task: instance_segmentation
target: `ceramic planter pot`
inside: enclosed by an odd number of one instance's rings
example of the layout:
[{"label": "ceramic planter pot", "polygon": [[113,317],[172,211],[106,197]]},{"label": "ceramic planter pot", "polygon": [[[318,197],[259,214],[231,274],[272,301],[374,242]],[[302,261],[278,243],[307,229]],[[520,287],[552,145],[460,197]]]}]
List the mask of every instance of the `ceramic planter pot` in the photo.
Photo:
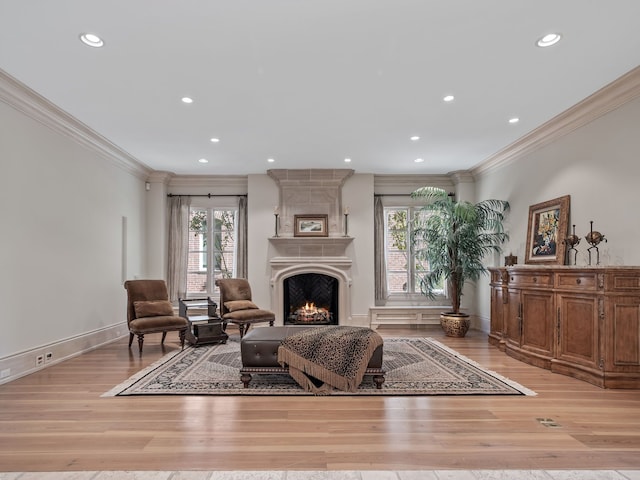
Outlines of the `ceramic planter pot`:
[{"label": "ceramic planter pot", "polygon": [[449,312],[443,312],[440,316],[440,323],[443,330],[447,336],[454,337],[464,337],[466,334],[470,326],[470,319],[468,314],[456,314]]}]

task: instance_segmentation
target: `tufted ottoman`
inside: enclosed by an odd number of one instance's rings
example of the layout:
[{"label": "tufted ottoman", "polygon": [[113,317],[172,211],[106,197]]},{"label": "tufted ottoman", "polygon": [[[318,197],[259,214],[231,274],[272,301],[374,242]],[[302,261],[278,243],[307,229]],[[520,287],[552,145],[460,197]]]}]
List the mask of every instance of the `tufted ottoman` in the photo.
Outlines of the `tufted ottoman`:
[{"label": "tufted ottoman", "polygon": [[[280,365],[277,360],[278,349],[283,339],[290,335],[301,331],[301,329],[318,328],[305,326],[274,326],[254,329],[244,335],[240,342],[242,367],[240,371],[243,384],[246,389],[252,377],[251,373],[264,374],[277,374],[288,373],[288,368]],[[383,346],[379,346],[374,352],[368,364],[365,375],[372,375],[377,388],[381,389],[384,382],[384,372],[382,368],[383,354]]]}]

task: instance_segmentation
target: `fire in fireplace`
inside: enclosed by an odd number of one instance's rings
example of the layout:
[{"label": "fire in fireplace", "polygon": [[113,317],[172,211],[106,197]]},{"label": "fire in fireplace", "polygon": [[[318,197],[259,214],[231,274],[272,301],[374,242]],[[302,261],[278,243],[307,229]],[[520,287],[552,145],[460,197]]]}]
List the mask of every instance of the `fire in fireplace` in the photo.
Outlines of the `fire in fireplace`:
[{"label": "fire in fireplace", "polygon": [[316,273],[306,273],[289,277],[283,280],[285,324],[338,325],[338,280],[332,276]]}]

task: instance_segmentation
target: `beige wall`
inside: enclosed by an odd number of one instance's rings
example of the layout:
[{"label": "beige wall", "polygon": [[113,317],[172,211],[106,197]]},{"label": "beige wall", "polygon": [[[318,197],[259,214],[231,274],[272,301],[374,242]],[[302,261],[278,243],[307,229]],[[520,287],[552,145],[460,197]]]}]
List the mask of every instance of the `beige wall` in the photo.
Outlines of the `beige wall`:
[{"label": "beige wall", "polygon": [[[640,189],[637,184],[640,177],[640,99],[636,99],[554,142],[507,165],[481,175],[476,181],[477,198],[498,198],[508,200],[511,206],[507,227],[512,238],[504,250],[518,256],[519,263],[524,263],[529,206],[565,195],[571,195],[570,224],[576,224],[576,232],[582,239],[578,247],[577,265],[586,265],[588,261],[587,244],[583,236],[590,230],[590,221],[594,220],[594,229],[604,233],[608,241],[599,245],[601,265],[640,265],[640,250],[636,245],[640,232],[638,209],[640,205]],[[478,297],[478,314],[483,320],[483,329],[487,331],[490,312],[488,280],[484,280],[480,287]]]},{"label": "beige wall", "polygon": [[[69,353],[61,345],[88,334],[95,334],[93,339],[84,339],[73,348],[85,349],[106,338],[126,333],[125,320],[126,293],[123,287],[123,276],[144,275],[143,258],[145,237],[144,224],[146,201],[143,178],[126,171],[85,146],[0,101],[0,216],[2,223],[0,241],[0,296],[2,332],[0,336],[0,359],[28,352],[18,362],[0,365],[12,375],[35,366],[35,357],[46,349],[54,354],[54,361]],[[126,238],[123,242],[123,217],[126,218]],[[104,337],[101,331],[110,331]]]}]

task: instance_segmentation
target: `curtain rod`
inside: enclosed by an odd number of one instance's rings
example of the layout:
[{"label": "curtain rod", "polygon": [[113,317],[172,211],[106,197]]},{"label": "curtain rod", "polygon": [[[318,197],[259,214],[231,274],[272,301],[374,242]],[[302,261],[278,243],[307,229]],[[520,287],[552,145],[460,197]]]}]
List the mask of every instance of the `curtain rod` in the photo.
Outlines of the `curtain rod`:
[{"label": "curtain rod", "polygon": [[204,194],[174,194],[170,193],[166,195],[169,197],[181,197],[185,196],[196,197],[206,197],[210,198],[215,197],[247,197],[247,195],[245,194],[237,195],[239,194],[210,194],[212,193]]}]

